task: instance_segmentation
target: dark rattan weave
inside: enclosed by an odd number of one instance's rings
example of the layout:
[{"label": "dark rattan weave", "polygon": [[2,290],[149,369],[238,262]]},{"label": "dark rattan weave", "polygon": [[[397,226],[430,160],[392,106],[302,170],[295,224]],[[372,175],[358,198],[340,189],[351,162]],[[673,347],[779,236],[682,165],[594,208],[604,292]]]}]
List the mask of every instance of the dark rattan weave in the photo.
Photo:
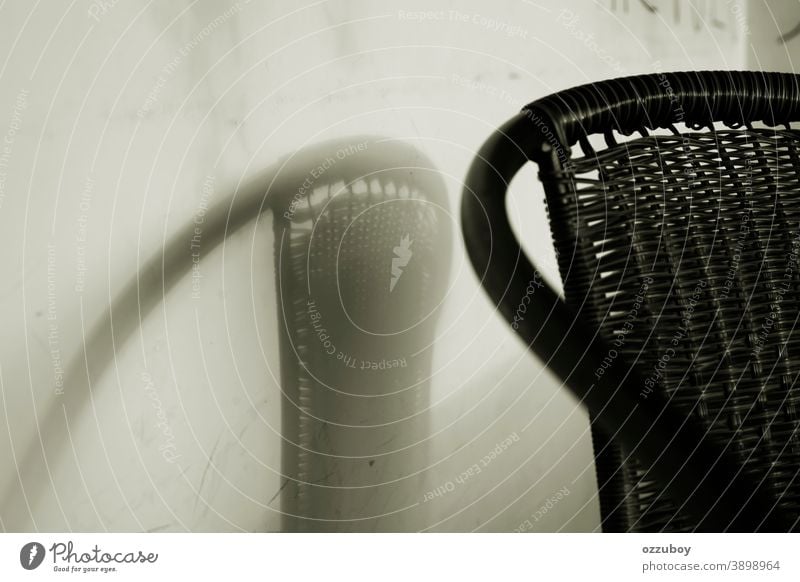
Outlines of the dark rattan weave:
[{"label": "dark rattan weave", "polygon": [[[798,413],[800,358],[800,334],[795,329],[800,308],[800,133],[789,127],[800,119],[800,92],[796,75],[746,72],[702,72],[646,75],[591,84],[561,92],[532,103],[485,142],[467,177],[462,213],[467,250],[483,284],[513,328],[542,357],[588,407],[591,418],[604,531],[782,531],[799,528],[800,516],[800,442]],[[538,163],[564,287],[563,303],[550,288],[537,291],[523,322],[513,319],[517,304],[536,269],[522,254],[506,216],[504,200],[507,183],[528,158]]]},{"label": "dark rattan weave", "polygon": [[[639,138],[574,160],[569,172],[542,176],[552,192],[557,182],[574,184],[564,195],[549,198],[551,221],[567,226],[557,244],[567,300],[591,320],[614,346],[603,366],[637,365],[643,378],[641,397],[646,398],[654,391],[664,391],[695,421],[732,449],[746,471],[769,484],[768,491],[781,509],[797,514],[800,507],[798,408],[799,391],[793,388],[800,365],[800,333],[795,333],[800,295],[800,272],[797,255],[800,243],[800,183],[798,179],[798,132],[791,130],[730,130]],[[636,461],[609,442],[610,451],[602,451],[606,439],[595,434],[595,445],[605,461],[627,458],[621,467],[602,467],[601,500],[608,529],[683,530],[694,527],[662,493],[659,482],[642,480]]]}]

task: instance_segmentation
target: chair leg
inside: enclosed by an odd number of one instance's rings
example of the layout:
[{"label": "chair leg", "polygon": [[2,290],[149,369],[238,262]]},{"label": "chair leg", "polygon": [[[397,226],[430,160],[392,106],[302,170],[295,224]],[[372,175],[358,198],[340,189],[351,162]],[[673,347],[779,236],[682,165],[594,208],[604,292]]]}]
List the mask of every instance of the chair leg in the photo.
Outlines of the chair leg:
[{"label": "chair leg", "polygon": [[599,493],[602,531],[606,533],[627,532],[630,527],[630,517],[627,505],[623,463],[624,457],[621,447],[611,439],[609,433],[593,421],[592,426],[592,440],[595,456],[595,467]]}]

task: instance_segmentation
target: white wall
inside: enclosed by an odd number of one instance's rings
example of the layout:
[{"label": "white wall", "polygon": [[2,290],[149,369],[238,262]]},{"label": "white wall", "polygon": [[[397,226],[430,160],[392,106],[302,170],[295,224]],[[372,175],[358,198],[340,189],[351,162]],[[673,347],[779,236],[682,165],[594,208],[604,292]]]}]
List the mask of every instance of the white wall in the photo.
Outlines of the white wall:
[{"label": "white wall", "polygon": [[[123,345],[105,343],[113,363],[102,375],[69,384],[57,395],[57,355],[64,363],[80,355],[82,339],[138,265],[198,210],[205,180],[212,175],[214,201],[292,149],[331,137],[368,133],[403,137],[426,152],[442,171],[455,212],[470,157],[490,132],[529,100],[576,84],[623,75],[668,70],[746,67],[741,2],[670,2],[602,1],[403,2],[402,12],[391,1],[252,2],[179,1],[145,4],[126,1],[37,4],[14,0],[0,6],[0,130],[8,139],[0,180],[0,322],[0,373],[4,413],[0,419],[0,486],[4,492],[0,526],[8,530],[274,530],[278,528],[279,451],[278,366],[271,224],[267,219],[239,232],[204,260],[202,300],[189,302],[190,280],[177,286]],[[409,509],[401,527],[408,529],[509,531],[515,529],[565,487],[571,493],[533,524],[536,530],[592,531],[599,522],[586,414],[495,317],[456,241],[454,275],[438,348],[432,399],[431,459],[425,475],[426,491],[446,486],[512,434],[520,439],[476,475],[443,496]],[[513,187],[514,215],[527,248],[557,282],[540,192],[532,168]],[[46,466],[36,446],[45,417],[64,424],[65,413],[70,431],[55,444],[45,440]],[[164,427],[156,427],[159,410],[166,416],[180,462],[164,460]],[[18,466],[30,449],[39,473]],[[136,311],[114,315],[121,325],[138,319]],[[425,20],[408,16],[417,11],[435,11]],[[367,527],[382,529],[380,518]],[[161,293],[144,287],[143,296]]]},{"label": "white wall", "polygon": [[800,62],[800,9],[797,2],[790,0],[759,0],[748,4],[748,12],[750,16],[745,25],[745,49],[748,69],[756,70],[787,72],[796,73]]}]

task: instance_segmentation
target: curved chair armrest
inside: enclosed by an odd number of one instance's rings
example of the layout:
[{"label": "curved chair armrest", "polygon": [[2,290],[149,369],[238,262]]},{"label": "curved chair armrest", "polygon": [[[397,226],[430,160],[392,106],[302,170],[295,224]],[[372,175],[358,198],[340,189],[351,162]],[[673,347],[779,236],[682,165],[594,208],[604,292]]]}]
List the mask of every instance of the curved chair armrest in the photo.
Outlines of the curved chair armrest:
[{"label": "curved chair armrest", "polygon": [[[633,368],[609,367],[599,381],[594,374],[610,348],[600,335],[567,306],[554,290],[549,287],[523,252],[511,229],[505,206],[507,187],[514,175],[529,160],[553,154],[553,148],[544,141],[525,113],[521,113],[495,132],[482,147],[469,170],[462,201],[461,218],[467,252],[482,284],[500,312],[521,338],[559,377],[584,404],[598,422],[638,460],[650,479],[655,478],[664,483],[672,501],[695,518],[700,531],[787,531],[793,527],[782,515],[777,515],[757,484],[751,483],[725,448],[714,442],[674,408],[663,395],[654,393],[645,399],[639,396],[643,381]],[[522,319],[517,312],[525,297],[529,299]]]}]

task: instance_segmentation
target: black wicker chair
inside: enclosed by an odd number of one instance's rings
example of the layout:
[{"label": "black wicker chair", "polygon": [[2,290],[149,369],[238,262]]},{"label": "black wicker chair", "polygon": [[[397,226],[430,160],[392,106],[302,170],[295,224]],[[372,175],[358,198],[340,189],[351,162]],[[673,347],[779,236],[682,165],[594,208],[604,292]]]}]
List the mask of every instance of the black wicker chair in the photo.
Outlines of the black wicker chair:
[{"label": "black wicker chair", "polygon": [[[797,529],[800,516],[800,387],[800,331],[795,332],[800,308],[800,132],[789,125],[800,120],[800,92],[796,75],[747,72],[703,72],[647,75],[591,84],[558,93],[531,103],[484,144],[468,175],[461,211],[467,250],[485,288],[514,329],[584,402],[591,416],[603,531],[788,531]],[[513,175],[530,159],[538,164],[564,288],[563,300],[546,285],[521,250],[505,213],[505,192]]]}]

